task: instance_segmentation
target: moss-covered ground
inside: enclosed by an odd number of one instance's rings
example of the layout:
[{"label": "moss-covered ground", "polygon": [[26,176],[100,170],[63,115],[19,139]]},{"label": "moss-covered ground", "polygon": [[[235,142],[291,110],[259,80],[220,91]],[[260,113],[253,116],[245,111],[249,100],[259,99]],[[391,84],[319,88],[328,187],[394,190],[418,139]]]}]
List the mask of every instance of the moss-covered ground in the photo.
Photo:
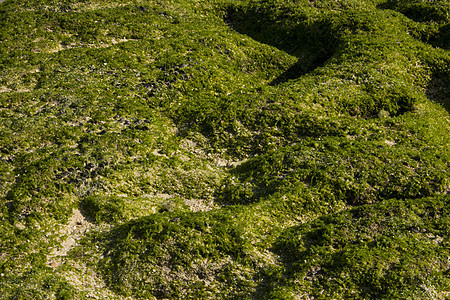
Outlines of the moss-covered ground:
[{"label": "moss-covered ground", "polygon": [[446,0],[116,0],[7,0],[0,5],[0,297],[7,299],[448,299],[450,295],[450,51],[450,3]]}]

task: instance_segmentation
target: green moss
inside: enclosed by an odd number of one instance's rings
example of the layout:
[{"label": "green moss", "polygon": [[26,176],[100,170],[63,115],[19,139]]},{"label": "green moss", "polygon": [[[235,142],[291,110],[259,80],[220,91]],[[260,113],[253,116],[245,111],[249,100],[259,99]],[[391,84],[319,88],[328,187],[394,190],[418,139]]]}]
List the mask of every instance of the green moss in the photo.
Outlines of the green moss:
[{"label": "green moss", "polygon": [[[245,232],[232,221],[232,213],[210,214],[163,213],[131,222],[110,232],[102,241],[105,246],[106,257],[102,261],[102,270],[106,273],[107,282],[115,289],[126,294],[131,293],[139,297],[145,291],[159,298],[192,298],[216,295],[221,298],[235,297],[239,295],[244,296],[251,290],[254,284],[252,275],[251,260],[248,253],[251,241],[245,237]],[[176,273],[171,272],[176,269]]]},{"label": "green moss", "polygon": [[109,197],[89,196],[83,201],[82,206],[83,211],[85,212],[86,216],[97,222],[101,222],[114,223],[122,221],[125,219],[124,213],[125,209],[125,205],[124,200],[118,197]]},{"label": "green moss", "polygon": [[[433,208],[447,210],[449,186],[449,102],[448,1],[321,0],[163,1],[29,1],[21,3],[9,0],[0,4],[0,202],[0,272],[6,274],[0,288],[5,298],[42,298],[77,298],[92,293],[101,298],[135,297],[223,299],[316,297],[341,298],[445,298],[448,287],[448,265],[445,260],[449,221]],[[73,276],[89,276],[89,283],[105,281],[106,285],[79,286]],[[67,244],[68,250],[55,258],[55,250]],[[372,232],[373,223],[385,226]],[[76,213],[80,207],[84,220]]]},{"label": "green moss", "polygon": [[403,201],[391,200],[378,205],[364,206],[334,215],[317,219],[313,222],[289,229],[281,235],[274,247],[281,254],[286,265],[286,271],[282,285],[289,288],[275,288],[275,294],[287,289],[294,295],[308,294],[320,297],[345,298],[349,297],[379,299],[407,298],[424,299],[432,297],[444,298],[450,284],[447,274],[449,266],[448,259],[448,240],[445,235],[448,230],[448,197]]}]

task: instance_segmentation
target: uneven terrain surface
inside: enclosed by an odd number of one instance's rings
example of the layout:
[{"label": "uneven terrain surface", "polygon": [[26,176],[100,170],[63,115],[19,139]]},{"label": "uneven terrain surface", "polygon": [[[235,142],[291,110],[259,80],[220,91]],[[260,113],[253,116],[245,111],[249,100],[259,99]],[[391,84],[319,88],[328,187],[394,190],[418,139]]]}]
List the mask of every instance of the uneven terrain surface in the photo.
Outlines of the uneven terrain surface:
[{"label": "uneven terrain surface", "polygon": [[66,0],[0,0],[0,298],[11,299],[448,299],[450,295],[450,51],[450,3],[446,0],[268,0]]}]

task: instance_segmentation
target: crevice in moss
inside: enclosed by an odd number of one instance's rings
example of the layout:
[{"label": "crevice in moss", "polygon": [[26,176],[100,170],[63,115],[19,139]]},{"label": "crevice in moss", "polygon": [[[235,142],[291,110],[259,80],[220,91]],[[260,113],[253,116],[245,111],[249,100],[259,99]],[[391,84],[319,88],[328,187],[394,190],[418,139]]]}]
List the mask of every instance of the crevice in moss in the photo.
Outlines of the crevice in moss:
[{"label": "crevice in moss", "polygon": [[438,71],[433,74],[429,83],[427,87],[426,94],[429,99],[435,102],[440,104],[450,113],[450,72],[444,72]]},{"label": "crevice in moss", "polygon": [[249,36],[257,41],[273,46],[293,56],[297,57],[297,62],[292,65],[279,76],[271,81],[269,84],[274,86],[300,77],[313,71],[317,68],[322,66],[332,57],[338,46],[339,40],[337,33],[333,28],[332,24],[327,21],[311,21],[305,16],[295,16],[297,25],[289,24],[289,12],[277,14],[270,10],[259,7],[251,7],[230,6],[226,8],[224,20],[229,27],[238,32]]}]

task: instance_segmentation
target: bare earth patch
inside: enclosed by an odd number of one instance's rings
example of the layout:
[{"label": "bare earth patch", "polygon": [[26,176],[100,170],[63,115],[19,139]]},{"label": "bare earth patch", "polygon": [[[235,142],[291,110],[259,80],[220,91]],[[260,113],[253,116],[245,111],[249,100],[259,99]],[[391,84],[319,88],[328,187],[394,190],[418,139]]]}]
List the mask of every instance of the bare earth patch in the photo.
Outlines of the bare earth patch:
[{"label": "bare earth patch", "polygon": [[89,229],[93,228],[95,225],[87,220],[81,213],[79,209],[73,209],[73,213],[68,223],[60,232],[61,236],[66,236],[66,238],[61,244],[59,248],[53,251],[49,258],[49,263],[52,267],[56,267],[60,265],[60,262],[58,263],[59,258],[66,256],[69,252],[77,243]]},{"label": "bare earth patch", "polygon": [[[48,264],[58,273],[74,286],[78,290],[84,292],[86,298],[95,299],[133,299],[128,297],[122,297],[117,295],[108,289],[102,278],[97,272],[94,267],[77,258],[70,255],[70,251],[80,246],[79,243],[82,238],[91,231],[96,230],[100,230],[99,226],[91,222],[77,209],[73,209],[73,213],[68,222],[60,231],[60,235],[65,238],[57,249],[54,250],[48,257]],[[90,256],[90,259],[97,260],[102,258],[101,253],[81,253],[75,256]]]}]

